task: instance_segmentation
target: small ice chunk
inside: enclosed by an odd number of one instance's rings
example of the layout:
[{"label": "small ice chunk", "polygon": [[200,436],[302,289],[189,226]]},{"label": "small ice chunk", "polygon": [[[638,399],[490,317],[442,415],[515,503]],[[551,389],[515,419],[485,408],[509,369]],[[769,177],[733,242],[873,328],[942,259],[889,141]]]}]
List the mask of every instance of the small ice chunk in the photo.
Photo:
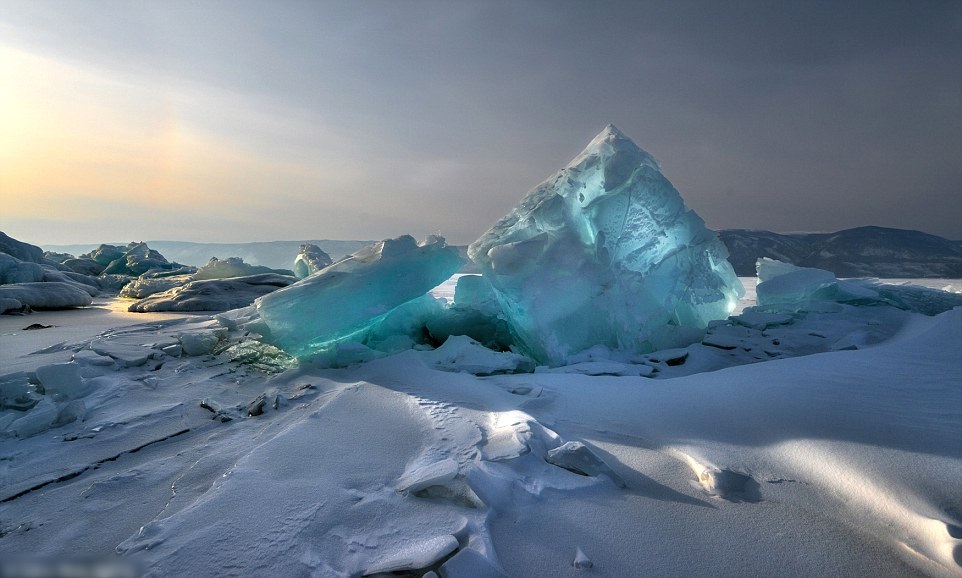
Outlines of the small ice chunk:
[{"label": "small ice chunk", "polygon": [[68,424],[78,420],[83,420],[87,410],[86,405],[82,400],[76,399],[63,404],[59,407],[57,417],[54,423],[57,426]]},{"label": "small ice chunk", "polygon": [[171,357],[180,357],[183,351],[183,346],[179,343],[165,346],[161,350],[167,355]]},{"label": "small ice chunk", "polygon": [[50,398],[44,397],[33,409],[29,410],[26,414],[12,422],[8,427],[8,431],[12,432],[19,438],[23,439],[33,436],[49,429],[58,418],[59,410],[56,404]]},{"label": "small ice chunk", "polygon": [[748,475],[728,469],[722,469],[712,466],[704,468],[698,475],[698,482],[705,490],[708,494],[726,499],[730,499],[745,492],[748,485],[753,479]]},{"label": "small ice chunk", "polygon": [[830,300],[836,290],[838,282],[834,274],[829,271],[812,268],[804,268],[768,258],[762,258],[757,261],[756,266],[759,282],[756,288],[757,302],[760,306],[791,304],[801,304],[811,300]]},{"label": "small ice chunk", "polygon": [[197,356],[211,353],[215,347],[226,333],[225,329],[197,332],[183,333],[178,336],[184,354],[190,356]]},{"label": "small ice chunk", "polygon": [[127,367],[137,367],[145,364],[149,358],[152,351],[147,348],[125,343],[120,343],[107,339],[98,339],[91,342],[90,347],[93,351],[101,355],[109,357],[117,361],[120,366]]},{"label": "small ice chunk", "polygon": [[426,569],[456,550],[459,546],[458,540],[452,535],[442,535],[397,546],[394,550],[373,563],[363,575],[368,576],[374,574]]},{"label": "small ice chunk", "polygon": [[584,553],[580,547],[576,547],[575,557],[572,564],[575,568],[582,569],[588,569],[593,567],[593,563]]},{"label": "small ice chunk", "polygon": [[37,368],[36,373],[37,377],[44,389],[45,394],[51,396],[55,399],[75,399],[86,395],[89,391],[90,387],[81,376],[80,365],[74,362],[47,365]]},{"label": "small ice chunk", "polygon": [[506,578],[506,574],[500,569],[497,563],[477,550],[469,547],[460,550],[442,565],[440,569],[441,574],[446,577],[469,578]]},{"label": "small ice chunk", "polygon": [[534,435],[532,428],[532,418],[524,412],[516,411],[496,412],[491,414],[488,422],[484,428],[485,438],[485,443],[481,448],[482,459],[493,462],[512,460],[530,452],[530,443]]},{"label": "small ice chunk", "polygon": [[8,297],[4,297],[0,296],[0,314],[6,313],[8,311],[13,311],[20,310],[24,308],[24,304],[20,300]]},{"label": "small ice chunk", "polygon": [[19,411],[25,411],[31,409],[42,399],[41,395],[37,393],[36,388],[30,381],[29,376],[24,372],[18,372],[0,377],[0,410],[5,409],[13,409]]},{"label": "small ice chunk", "polygon": [[397,490],[414,493],[434,485],[444,485],[456,478],[459,469],[458,464],[454,459],[447,458],[436,462],[419,467],[402,475],[397,484]]},{"label": "small ice chunk", "polygon": [[72,361],[85,365],[98,366],[105,366],[114,364],[114,360],[108,356],[102,355],[90,349],[85,349],[73,354]]},{"label": "small ice chunk", "polygon": [[507,373],[525,373],[532,372],[535,368],[535,362],[527,357],[516,353],[495,351],[487,348],[468,336],[460,335],[452,335],[437,349],[423,354],[425,358],[432,367],[445,371],[466,372],[476,375],[483,376]]},{"label": "small ice chunk", "polygon": [[569,441],[556,448],[549,450],[545,458],[547,462],[577,474],[592,477],[605,474],[619,487],[626,487],[624,480],[586,446],[582,443],[577,441]]}]

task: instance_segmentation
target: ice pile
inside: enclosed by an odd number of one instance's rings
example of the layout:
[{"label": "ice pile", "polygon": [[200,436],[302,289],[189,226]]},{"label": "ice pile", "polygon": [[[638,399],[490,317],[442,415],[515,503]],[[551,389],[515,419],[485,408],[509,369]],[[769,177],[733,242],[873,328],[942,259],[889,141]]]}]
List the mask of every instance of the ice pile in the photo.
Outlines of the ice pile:
[{"label": "ice pile", "polygon": [[[422,298],[434,287],[446,280],[460,268],[462,261],[456,249],[446,245],[443,238],[433,236],[420,243],[409,235],[378,242],[290,286],[260,298],[254,303],[262,324],[263,340],[276,346],[297,357],[306,357],[336,348],[341,343],[363,343],[385,323],[395,323],[395,328],[390,333],[399,334],[404,332],[404,319],[419,316],[419,308],[430,307],[433,302],[423,303]],[[405,309],[411,310],[410,315],[394,316],[390,314]]]},{"label": "ice pile", "polygon": [[656,161],[610,124],[566,167],[531,191],[516,207],[469,247],[468,253],[492,285],[519,348],[540,362],[560,366],[572,355],[596,345],[635,352],[648,352],[697,342],[710,320],[726,318],[744,292],[728,261],[725,247],[694,212],[687,208],[677,191],[660,171]]},{"label": "ice pile", "polygon": [[[292,277],[271,272],[234,277],[187,280],[168,288],[154,292],[129,306],[127,311],[140,313],[166,311],[189,312],[200,311],[225,311],[250,305],[257,298],[292,284],[296,280]],[[143,288],[146,284],[148,288],[164,287],[163,283],[169,280],[177,284],[178,279],[163,278],[132,282],[124,291],[129,295],[138,288]]]},{"label": "ice pile", "polygon": [[225,259],[220,259],[214,257],[209,260],[207,264],[197,270],[192,276],[192,280],[223,279],[256,275],[269,274],[290,274],[290,271],[285,271],[275,270],[268,267],[245,263],[243,259],[239,257],[229,257]]},{"label": "ice pile", "polygon": [[962,305],[962,295],[909,284],[901,285],[884,284],[876,279],[837,279],[833,273],[822,269],[801,267],[768,258],[760,258],[756,264],[759,283],[756,289],[758,309],[773,311],[803,311],[824,309],[826,303],[835,303],[868,306],[888,305],[898,309],[930,315],[936,315]]},{"label": "ice pile", "polygon": [[10,311],[17,312],[35,309],[61,309],[87,306],[92,302],[91,297],[97,295],[100,289],[97,279],[68,270],[54,262],[46,260],[40,248],[14,239],[0,232],[0,314]]},{"label": "ice pile", "polygon": [[106,275],[115,274],[134,276],[138,276],[152,270],[169,270],[183,267],[179,264],[170,262],[157,251],[149,248],[144,242],[133,242],[124,247],[109,245],[101,245],[95,250],[88,254],[80,256],[83,258],[88,258],[105,267],[102,273]]}]

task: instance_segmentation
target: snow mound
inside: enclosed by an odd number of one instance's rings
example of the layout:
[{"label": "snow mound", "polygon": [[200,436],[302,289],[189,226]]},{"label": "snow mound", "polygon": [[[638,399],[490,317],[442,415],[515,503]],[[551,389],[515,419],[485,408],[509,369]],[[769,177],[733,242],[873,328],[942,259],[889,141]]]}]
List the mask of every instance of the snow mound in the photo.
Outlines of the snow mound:
[{"label": "snow mound", "polygon": [[427,363],[436,369],[446,371],[465,372],[480,376],[504,373],[524,373],[534,371],[536,365],[530,358],[516,353],[495,351],[484,347],[478,342],[464,335],[452,335],[439,348],[422,354]]}]

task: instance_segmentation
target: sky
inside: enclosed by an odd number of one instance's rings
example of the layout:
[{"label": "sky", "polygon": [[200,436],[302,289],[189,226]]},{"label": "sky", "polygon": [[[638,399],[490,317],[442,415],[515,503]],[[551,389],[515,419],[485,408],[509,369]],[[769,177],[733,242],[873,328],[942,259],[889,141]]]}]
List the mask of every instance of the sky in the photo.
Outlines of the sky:
[{"label": "sky", "polygon": [[0,0],[0,231],[38,245],[160,239],[217,242],[317,239],[373,239],[440,234],[457,245],[472,242],[535,186],[567,163],[610,122],[656,158],[687,204],[714,229],[751,228],[781,232],[830,231],[865,225],[908,228],[962,240],[962,2],[521,1],[371,0],[342,1]]}]

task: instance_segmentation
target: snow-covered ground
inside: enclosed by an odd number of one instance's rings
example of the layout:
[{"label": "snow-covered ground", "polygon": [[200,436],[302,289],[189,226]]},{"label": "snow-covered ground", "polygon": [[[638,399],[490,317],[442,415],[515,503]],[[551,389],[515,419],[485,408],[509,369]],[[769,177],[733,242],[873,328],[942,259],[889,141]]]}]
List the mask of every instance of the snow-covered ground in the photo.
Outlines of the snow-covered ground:
[{"label": "snow-covered ground", "polygon": [[[15,389],[30,379],[44,382],[48,407],[31,409],[32,423],[14,423],[22,412],[0,411],[0,528],[0,575],[19,575],[27,562],[48,566],[64,560],[162,576],[356,576],[369,575],[516,576],[817,576],[961,576],[962,564],[962,308],[931,317],[880,307],[838,307],[796,316],[715,327],[704,343],[624,363],[600,358],[531,373],[479,376],[450,369],[496,367],[503,355],[467,345],[450,352],[413,350],[340,370],[293,364],[208,315],[125,313],[122,304],[102,303],[90,309],[0,317],[0,385]],[[958,281],[926,280],[928,287],[961,289]],[[739,311],[754,299],[754,279],[743,279],[748,290]],[[453,280],[435,290],[435,296],[452,297]],[[55,327],[23,332],[33,322]]]}]

